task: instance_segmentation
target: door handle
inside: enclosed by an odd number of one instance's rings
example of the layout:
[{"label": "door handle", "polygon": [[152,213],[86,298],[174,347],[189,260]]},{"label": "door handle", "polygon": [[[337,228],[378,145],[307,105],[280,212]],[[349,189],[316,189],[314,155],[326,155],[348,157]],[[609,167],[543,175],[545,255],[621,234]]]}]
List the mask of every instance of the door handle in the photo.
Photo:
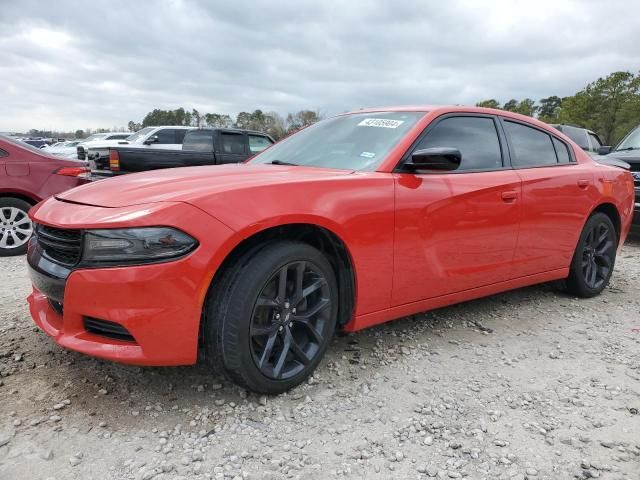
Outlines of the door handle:
[{"label": "door handle", "polygon": [[517,192],[514,190],[510,191],[506,191],[502,192],[501,196],[503,200],[504,201],[510,203],[516,200],[517,198]]},{"label": "door handle", "polygon": [[586,189],[590,184],[589,180],[584,179],[580,179],[577,183],[580,188],[582,189]]}]

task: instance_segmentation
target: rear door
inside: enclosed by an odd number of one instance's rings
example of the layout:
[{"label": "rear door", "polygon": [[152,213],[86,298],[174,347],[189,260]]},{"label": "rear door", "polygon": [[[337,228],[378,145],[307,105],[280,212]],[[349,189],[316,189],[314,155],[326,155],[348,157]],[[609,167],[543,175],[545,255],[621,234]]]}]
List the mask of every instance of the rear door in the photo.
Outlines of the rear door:
[{"label": "rear door", "polygon": [[217,163],[223,164],[228,163],[238,163],[244,161],[249,157],[247,136],[244,132],[234,131],[229,131],[221,130],[219,133],[218,149],[216,155]]},{"label": "rear door", "polygon": [[462,153],[461,167],[454,172],[431,173],[402,172],[401,166],[395,175],[396,195],[396,217],[392,305],[399,305],[470,289],[507,280],[513,276],[513,264],[520,218],[521,183],[518,174],[510,168],[504,137],[494,116],[454,114],[441,117],[430,124],[403,159],[405,162],[414,150],[435,147],[457,147]]},{"label": "rear door", "polygon": [[572,148],[561,139],[533,126],[510,119],[502,118],[502,123],[509,145],[513,167],[522,181],[522,201],[523,211],[516,254],[515,273],[520,277],[569,267],[578,238],[597,193],[589,167],[578,163]]}]

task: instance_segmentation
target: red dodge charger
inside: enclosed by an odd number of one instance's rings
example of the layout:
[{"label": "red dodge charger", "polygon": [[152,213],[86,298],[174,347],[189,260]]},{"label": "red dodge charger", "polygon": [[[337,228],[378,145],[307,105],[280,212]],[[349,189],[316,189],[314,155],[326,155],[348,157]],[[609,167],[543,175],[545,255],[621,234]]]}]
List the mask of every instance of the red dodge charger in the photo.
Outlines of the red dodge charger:
[{"label": "red dodge charger", "polygon": [[575,296],[590,297],[599,294],[610,280],[617,252],[629,231],[635,194],[629,171],[598,164],[560,132],[532,118],[497,110],[461,107],[399,107],[353,112],[324,120],[272,146],[245,164],[172,169],[129,175],[79,187],[42,202],[30,212],[36,231],[29,245],[28,260],[34,289],[29,301],[33,320],[61,346],[98,357],[137,365],[182,365],[195,363],[199,355],[238,384],[258,392],[280,393],[303,381],[319,363],[336,329],[354,331],[410,314],[537,283],[555,281]]}]

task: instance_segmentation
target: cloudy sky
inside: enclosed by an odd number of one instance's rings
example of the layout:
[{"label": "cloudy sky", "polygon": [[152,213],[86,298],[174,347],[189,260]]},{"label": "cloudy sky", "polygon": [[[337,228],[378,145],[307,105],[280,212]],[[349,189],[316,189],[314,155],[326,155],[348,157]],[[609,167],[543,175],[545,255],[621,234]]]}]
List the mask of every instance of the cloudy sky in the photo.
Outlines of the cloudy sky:
[{"label": "cloudy sky", "polygon": [[640,4],[634,1],[504,0],[392,1],[340,0],[234,1],[221,2],[191,0],[141,1],[34,1],[0,0],[0,131],[21,131],[29,129],[68,129],[125,126],[129,120],[140,121],[152,108],[184,108],[235,115],[238,111],[260,109],[284,114],[302,109],[316,109],[327,115],[361,107],[395,104],[446,103],[472,104],[481,99],[535,98],[572,94],[587,83],[616,70],[640,70]]}]

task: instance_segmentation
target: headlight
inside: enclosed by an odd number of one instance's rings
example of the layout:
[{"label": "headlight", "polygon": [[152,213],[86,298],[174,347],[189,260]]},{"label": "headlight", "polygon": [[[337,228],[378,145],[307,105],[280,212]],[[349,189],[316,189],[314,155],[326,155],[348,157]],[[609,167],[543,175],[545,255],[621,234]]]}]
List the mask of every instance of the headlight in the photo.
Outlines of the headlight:
[{"label": "headlight", "polygon": [[142,228],[120,229],[86,230],[84,237],[84,243],[82,263],[86,265],[93,265],[143,263],[159,262],[176,258],[186,254],[196,248],[198,244],[196,240],[182,231],[167,227],[144,227]]}]

